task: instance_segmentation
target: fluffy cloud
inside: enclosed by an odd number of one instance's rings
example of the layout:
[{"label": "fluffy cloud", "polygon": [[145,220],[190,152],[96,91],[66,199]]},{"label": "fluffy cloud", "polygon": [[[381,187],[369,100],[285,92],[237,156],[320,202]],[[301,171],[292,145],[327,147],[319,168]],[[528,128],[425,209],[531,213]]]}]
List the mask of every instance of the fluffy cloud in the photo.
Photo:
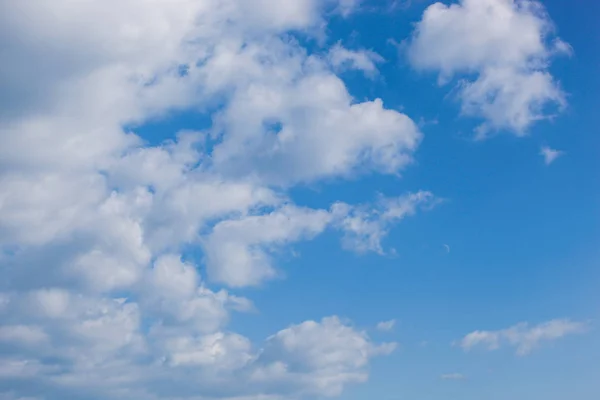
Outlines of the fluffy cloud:
[{"label": "fluffy cloud", "polygon": [[375,171],[391,174],[396,173],[409,164],[422,136],[414,122],[405,115],[393,110],[385,109],[382,101],[378,99],[361,103],[354,102],[343,83],[337,76],[323,69],[324,63],[313,58],[297,64],[295,59],[290,69],[294,71],[311,71],[300,76],[284,76],[285,80],[281,81],[281,75],[290,71],[264,71],[265,77],[257,76],[250,85],[239,89],[219,118],[219,125],[222,141],[214,151],[212,161],[218,170],[235,177],[250,176],[275,185],[286,186],[296,183],[306,183],[325,178],[347,177],[350,173]]},{"label": "fluffy cloud", "polygon": [[[194,263],[182,255],[189,248],[201,251],[209,278],[235,287],[257,284],[274,275],[276,251],[295,241],[310,239],[330,227],[359,237],[385,235],[352,228],[347,218],[357,218],[354,205],[322,210],[297,207],[285,191],[293,185],[374,172],[396,174],[408,165],[423,136],[408,115],[386,108],[381,100],[355,101],[334,68],[348,64],[367,71],[376,59],[372,54],[327,49],[322,55],[311,54],[293,36],[323,37],[326,11],[347,15],[355,9],[357,1],[292,0],[274,5],[266,0],[46,1],[3,2],[0,6],[0,43],[5,61],[0,68],[0,205],[0,320],[0,391],[5,398],[181,399],[198,397],[283,399],[303,395],[336,395],[348,384],[365,381],[370,358],[391,352],[393,345],[376,345],[366,335],[335,318],[293,326],[274,335],[262,347],[226,327],[233,313],[253,310],[251,301],[224,290],[212,291]],[[168,132],[165,142],[135,134],[140,124],[167,117],[181,110],[196,110],[210,117],[211,124],[196,131]],[[383,231],[402,216],[390,214],[395,205],[379,206],[382,223],[374,223]],[[376,221],[375,212],[361,211],[361,218]]]},{"label": "fluffy cloud", "polygon": [[285,329],[268,338],[261,348],[255,348],[248,339],[238,334],[220,331],[200,334],[154,326],[146,336],[135,304],[99,299],[95,300],[78,297],[76,305],[59,315],[44,315],[29,305],[27,317],[40,323],[45,319],[46,336],[31,328],[21,327],[3,328],[0,338],[0,387],[5,387],[16,379],[28,385],[17,392],[24,396],[100,398],[122,399],[134,397],[139,399],[215,397],[234,398],[268,396],[283,398],[292,395],[338,395],[347,384],[363,382],[367,379],[367,366],[370,359],[394,351],[395,344],[374,344],[365,333],[357,330],[335,317],[324,318],[321,322],[309,321]]},{"label": "fluffy cloud", "polygon": [[436,3],[427,8],[411,39],[408,51],[410,62],[416,69],[439,71],[441,84],[447,82],[455,75],[465,75],[458,86],[458,96],[462,102],[462,113],[483,118],[485,122],[477,129],[479,137],[484,137],[492,131],[509,130],[520,136],[525,134],[528,127],[534,122],[552,116],[547,111],[550,106],[560,109],[566,105],[565,97],[557,82],[548,71],[550,60],[553,56],[570,52],[570,47],[558,38],[553,37],[553,26],[541,3],[533,0],[461,0],[457,4],[447,5]]},{"label": "fluffy cloud", "polygon": [[195,265],[181,261],[179,257],[174,255],[162,255],[154,264],[153,268],[148,272],[145,284],[140,289],[140,298],[145,311],[156,318],[157,328],[164,332],[174,329],[183,328],[188,332],[209,333],[217,331],[223,327],[229,319],[229,310],[242,311],[249,311],[253,309],[252,303],[247,299],[232,295],[224,290],[214,292],[207,288],[205,283],[201,281]]},{"label": "fluffy cloud", "polygon": [[239,286],[257,285],[266,279],[274,277],[276,273],[272,266],[268,252],[270,248],[303,239],[308,239],[322,232],[327,226],[331,218],[327,211],[298,208],[293,206],[286,206],[271,213],[255,216],[250,216],[237,220],[228,220],[218,223],[204,242],[207,266],[211,278],[234,287]]},{"label": "fluffy cloud", "polygon": [[588,328],[587,323],[576,322],[568,320],[553,320],[535,326],[531,326],[526,323],[521,323],[507,329],[496,331],[475,331],[467,335],[461,340],[459,344],[463,349],[467,351],[476,346],[483,346],[490,350],[496,350],[505,343],[516,348],[517,354],[521,356],[526,355],[539,346],[540,342],[556,340],[568,335],[585,333]]},{"label": "fluffy cloud", "polygon": [[374,356],[388,354],[395,350],[396,343],[373,345],[364,332],[359,332],[344,324],[337,317],[325,318],[320,322],[310,321],[284,329],[268,339],[265,347],[257,361],[261,368],[253,372],[253,379],[280,382],[295,381],[305,387],[305,393],[314,395],[320,393],[331,396],[340,394],[345,384],[364,382],[367,377],[365,369],[369,359]]},{"label": "fluffy cloud", "polygon": [[[384,108],[380,100],[355,104],[341,80],[329,70],[326,63],[276,34],[292,29],[309,31],[321,25],[321,9],[335,3],[298,0],[276,7],[258,7],[255,3],[231,1],[205,1],[153,2],[151,6],[137,0],[119,1],[120,13],[114,13],[112,2],[87,2],[72,6],[67,2],[2,5],[4,39],[19,37],[19,44],[10,42],[6,68],[0,77],[8,88],[11,84],[28,105],[2,119],[0,130],[3,141],[2,208],[0,218],[0,239],[23,264],[38,264],[58,244],[72,252],[56,254],[52,262],[61,268],[43,268],[57,282],[77,275],[80,282],[100,292],[127,287],[141,278],[143,269],[158,251],[177,251],[181,244],[195,241],[208,222],[234,215],[238,217],[265,206],[277,206],[281,197],[265,185],[283,185],[370,170],[393,174],[409,163],[421,136],[408,116]],[[210,132],[183,134],[175,141],[152,147],[147,147],[137,135],[123,130],[124,124],[139,123],[191,105],[220,108]],[[26,72],[39,55],[47,55],[48,64],[57,66],[44,71],[35,82],[13,76]],[[44,47],[35,38],[47,37],[49,45]],[[98,15],[106,17],[100,25]]]}]

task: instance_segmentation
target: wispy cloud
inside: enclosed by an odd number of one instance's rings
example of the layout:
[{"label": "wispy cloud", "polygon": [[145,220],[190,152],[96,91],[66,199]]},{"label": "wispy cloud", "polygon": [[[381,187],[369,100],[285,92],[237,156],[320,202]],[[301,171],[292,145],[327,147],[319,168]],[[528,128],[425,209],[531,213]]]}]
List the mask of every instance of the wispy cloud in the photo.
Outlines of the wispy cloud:
[{"label": "wispy cloud", "polygon": [[393,329],[396,324],[396,320],[392,319],[393,320],[379,322],[376,327],[378,329],[377,330],[385,332],[390,331]]},{"label": "wispy cloud", "polygon": [[543,146],[540,151],[540,155],[543,156],[545,164],[548,165],[552,164],[556,159],[564,154],[564,152],[559,150],[553,149],[547,146]]},{"label": "wispy cloud", "polygon": [[477,346],[482,346],[490,350],[495,350],[504,345],[508,345],[516,348],[517,355],[522,356],[527,355],[543,341],[553,341],[568,335],[585,333],[589,328],[589,323],[571,321],[567,319],[557,319],[551,321],[532,326],[527,323],[520,323],[509,328],[495,331],[474,331],[465,336],[458,344],[466,351],[468,351]]}]

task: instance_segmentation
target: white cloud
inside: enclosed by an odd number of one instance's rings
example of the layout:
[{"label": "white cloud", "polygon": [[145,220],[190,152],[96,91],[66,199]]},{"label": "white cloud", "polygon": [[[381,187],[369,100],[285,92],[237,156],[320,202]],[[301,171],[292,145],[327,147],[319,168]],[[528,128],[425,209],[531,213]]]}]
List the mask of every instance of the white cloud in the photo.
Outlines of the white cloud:
[{"label": "white cloud", "polygon": [[32,326],[17,325],[15,326],[4,326],[0,327],[0,342],[7,342],[15,344],[27,344],[29,345],[47,341],[47,337],[44,331],[38,327]]},{"label": "white cloud", "polygon": [[158,319],[160,329],[183,328],[188,332],[205,333],[212,333],[222,328],[228,320],[230,310],[243,311],[249,311],[253,309],[252,303],[247,299],[229,294],[226,290],[214,292],[207,288],[200,278],[194,265],[182,262],[178,256],[172,255],[164,255],[155,261],[153,268],[147,275],[146,286],[142,287],[140,293],[143,307]]},{"label": "white cloud", "polygon": [[268,214],[244,217],[237,220],[228,220],[218,223],[204,242],[208,272],[212,279],[236,287],[260,284],[264,280],[275,277],[276,273],[272,265],[269,253],[277,247],[303,239],[309,239],[322,232],[327,226],[331,218],[327,211],[298,208],[294,206],[286,206]]},{"label": "white cloud", "polygon": [[239,89],[220,119],[223,142],[215,149],[212,159],[216,168],[231,176],[254,176],[265,182],[283,186],[334,177],[347,177],[357,172],[364,173],[374,171],[393,175],[412,162],[412,154],[419,144],[422,136],[414,122],[404,114],[384,108],[383,102],[379,99],[360,103],[354,102],[342,81],[336,76],[322,69],[323,65],[314,59],[308,59],[307,64],[294,62],[292,71],[301,71],[308,67],[311,72],[302,76],[291,76],[280,82],[281,71],[265,71],[265,81],[253,80],[250,86]]},{"label": "white cloud", "polygon": [[194,266],[188,263],[183,263],[179,257],[174,255],[163,255],[154,263],[154,267],[150,276],[152,292],[166,298],[171,297],[189,297],[193,295],[197,288],[199,283],[199,279],[198,274]]},{"label": "white cloud", "polygon": [[[13,355],[15,363],[24,356],[46,369],[60,369],[66,363],[72,363],[77,368],[105,362],[121,356],[125,357],[143,352],[143,338],[139,329],[141,318],[140,310],[137,304],[114,298],[95,298],[61,291],[60,295],[68,304],[49,308],[40,303],[40,299],[57,298],[58,290],[46,290],[27,293],[12,293],[11,298],[12,306],[2,318],[7,324],[7,331],[2,335],[5,340],[20,341],[21,351]],[[30,326],[17,326],[11,325],[19,321]]]},{"label": "white cloud", "polygon": [[564,154],[562,151],[553,149],[547,146],[543,146],[540,151],[540,155],[544,158],[544,162],[547,166],[548,165],[552,164],[556,159]]},{"label": "white cloud", "polygon": [[[52,372],[51,368],[46,368],[37,361],[36,360],[22,359],[12,359],[8,358],[6,359],[0,359],[0,379],[21,379],[35,376],[38,374]],[[20,397],[12,397],[8,396],[9,399],[23,399]],[[0,394],[1,396],[5,394]]]},{"label": "white cloud", "polygon": [[[275,252],[294,242],[312,238],[328,227],[349,230],[342,222],[347,214],[295,206],[285,190],[296,184],[373,172],[397,174],[410,163],[423,135],[407,115],[385,108],[381,100],[355,101],[326,58],[316,56],[285,35],[293,30],[317,37],[325,33],[324,11],[351,12],[358,2],[297,0],[276,3],[260,0],[123,0],[71,2],[34,0],[26,2],[3,2],[0,6],[0,45],[4,50],[0,76],[0,248],[0,318],[0,383],[5,387],[18,378],[25,382],[10,397],[56,399],[82,397],[113,399],[258,398],[271,399],[293,398],[302,394],[337,395],[347,384],[366,380],[370,358],[393,350],[393,344],[376,345],[364,334],[334,318],[292,326],[268,339],[263,347],[226,328],[232,313],[252,310],[252,301],[224,290],[212,291],[198,271],[206,266],[210,277],[236,287],[261,282],[275,273]],[[212,118],[212,126],[197,132],[167,132],[173,139],[159,144],[146,142],[135,133],[137,126],[188,109],[201,110]],[[377,205],[387,231],[390,222],[415,212],[396,204]],[[188,247],[204,250],[205,263],[197,266],[180,255]],[[359,68],[372,68],[358,52],[342,55]],[[354,230],[352,236],[384,235]]]},{"label": "white cloud", "polygon": [[331,396],[340,394],[345,384],[365,381],[367,377],[365,367],[372,356],[390,354],[396,348],[396,343],[387,343],[380,345],[373,345],[364,332],[359,332],[344,324],[337,317],[325,318],[320,322],[310,321],[284,329],[268,339],[265,347],[256,362],[262,367],[253,373],[253,378],[260,381],[271,380],[278,382],[286,382],[298,380],[306,383],[305,394],[313,395],[320,393]]},{"label": "white cloud", "polygon": [[342,203],[334,205],[333,210],[334,214],[340,215],[338,225],[344,233],[343,244],[345,248],[361,253],[369,251],[373,251],[382,254],[384,253],[381,242],[388,232],[392,223],[399,221],[408,216],[414,215],[419,208],[431,208],[441,201],[429,192],[421,191],[393,198],[381,197],[375,206],[359,207],[351,207]]},{"label": "white cloud", "polygon": [[172,366],[202,366],[220,369],[237,369],[242,367],[252,359],[251,350],[251,344],[249,340],[241,335],[233,334],[225,334],[220,332],[198,337],[181,336],[167,339],[165,345],[168,355],[167,362]]},{"label": "white cloud", "polygon": [[65,290],[54,288],[56,289],[41,289],[30,293],[28,301],[30,310],[34,310],[40,316],[48,318],[59,318],[65,315],[65,314],[69,308],[69,303],[71,300],[71,294]]},{"label": "white cloud", "polygon": [[526,0],[462,0],[449,6],[437,2],[426,9],[412,37],[409,48],[409,59],[414,67],[421,70],[437,70],[440,74],[440,82],[445,83],[456,75],[465,75],[458,87],[458,96],[462,103],[462,113],[483,118],[485,122],[477,129],[478,137],[483,138],[492,131],[509,130],[520,136],[526,134],[527,129],[533,122],[552,116],[547,111],[549,107],[561,109],[566,105],[565,97],[557,82],[548,71],[550,60],[554,55],[570,53],[570,46],[557,38],[553,38],[553,26],[541,2]]},{"label": "white cloud", "polygon": [[[164,0],[142,5],[139,0],[119,2],[120,13],[112,13],[113,2],[85,2],[72,7],[64,1],[53,2],[52,10],[61,10],[59,18],[44,1],[4,5],[2,29],[12,30],[3,38],[22,37],[23,45],[7,47],[13,52],[0,79],[20,84],[14,87],[28,104],[1,124],[3,165],[0,222],[0,243],[15,249],[20,264],[38,265],[59,242],[64,251],[50,259],[54,267],[41,269],[38,281],[29,282],[24,275],[20,277],[23,285],[73,280],[98,292],[127,288],[140,280],[152,257],[163,251],[178,251],[182,244],[197,241],[199,232],[219,218],[254,214],[256,209],[281,203],[280,196],[264,186],[271,183],[284,185],[371,170],[394,174],[409,163],[422,135],[406,115],[384,108],[381,101],[355,103],[342,82],[323,62],[308,56],[302,48],[275,35],[289,29],[312,29],[321,24],[321,3],[310,0],[297,0],[274,7],[258,7],[253,3],[229,0],[200,2],[179,0],[177,7]],[[209,108],[224,101],[224,108],[210,132],[181,135],[175,143],[146,147],[136,135],[124,132],[123,125],[160,117],[170,110],[199,105]],[[56,68],[47,68],[36,83],[10,75],[26,72],[40,53]],[[51,38],[49,47],[39,48],[35,37]],[[282,129],[276,137],[265,125],[280,124]],[[203,148],[205,140],[218,140],[211,152]],[[176,73],[181,64],[188,68],[184,77]],[[100,25],[97,15],[107,15]]]},{"label": "white cloud", "polygon": [[396,324],[396,320],[392,319],[393,320],[379,322],[376,327],[378,329],[377,330],[385,332],[390,331],[393,329]]},{"label": "white cloud", "polygon": [[[248,339],[238,334],[219,331],[203,334],[194,334],[184,330],[166,330],[159,326],[152,329],[149,335],[142,336],[143,327],[131,304],[100,301],[96,303],[80,298],[85,304],[78,316],[69,317],[48,328],[56,331],[45,347],[31,341],[28,348],[36,358],[0,357],[0,381],[17,378],[28,383],[28,389],[21,394],[61,398],[68,397],[83,390],[90,396],[121,399],[124,395],[142,399],[171,398],[196,398],[203,395],[212,398],[240,398],[264,395],[285,398],[301,395],[338,395],[347,384],[363,382],[367,379],[369,359],[388,354],[396,348],[394,343],[374,344],[366,334],[344,323],[337,317],[324,318],[321,322],[309,321],[282,330],[267,339],[262,348],[255,348]],[[45,391],[46,384],[51,384],[52,392]]]},{"label": "white cloud", "polygon": [[540,342],[547,341],[553,341],[568,335],[585,333],[588,328],[588,324],[584,323],[567,320],[553,320],[535,326],[531,326],[527,323],[521,323],[506,329],[495,331],[475,331],[467,335],[460,341],[459,345],[466,351],[477,346],[482,346],[490,350],[495,350],[506,344],[516,348],[517,354],[521,356],[529,354],[534,349],[540,345]]},{"label": "white cloud", "polygon": [[208,272],[211,279],[226,284],[231,287],[255,286],[278,276],[272,262],[272,255],[284,245],[313,238],[328,228],[335,228],[343,232],[342,244],[346,249],[360,253],[370,251],[384,254],[381,242],[393,223],[416,213],[419,208],[432,207],[440,201],[429,192],[422,191],[395,198],[388,198],[381,196],[375,205],[368,204],[355,206],[344,203],[336,203],[328,210],[308,209],[290,205],[286,205],[266,214],[245,216],[237,219],[224,220],[215,225],[211,232],[203,238],[203,244]]},{"label": "white cloud", "polygon": [[330,49],[329,54],[328,54],[330,63],[337,69],[354,69],[362,71],[368,76],[372,77],[378,73],[377,64],[383,62],[384,60],[381,56],[374,52],[367,50],[349,50],[338,43]]}]

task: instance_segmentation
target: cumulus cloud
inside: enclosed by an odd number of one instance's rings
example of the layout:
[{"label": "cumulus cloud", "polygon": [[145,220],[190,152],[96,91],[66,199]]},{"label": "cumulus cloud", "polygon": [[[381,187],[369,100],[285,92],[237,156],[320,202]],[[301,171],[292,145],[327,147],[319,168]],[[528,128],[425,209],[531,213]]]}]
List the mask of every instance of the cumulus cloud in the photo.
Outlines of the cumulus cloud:
[{"label": "cumulus cloud", "polygon": [[[374,344],[366,334],[335,318],[297,324],[272,336],[262,346],[226,328],[233,313],[253,311],[252,301],[224,289],[211,290],[210,280],[236,287],[258,284],[276,275],[276,253],[291,243],[312,238],[330,227],[348,233],[356,244],[366,237],[374,250],[392,222],[416,210],[394,202],[362,206],[346,205],[320,210],[295,205],[287,190],[294,185],[370,173],[396,174],[409,165],[423,135],[406,114],[386,108],[381,100],[356,101],[336,73],[336,64],[368,70],[377,59],[370,53],[339,51],[333,63],[326,52],[312,55],[293,35],[324,36],[328,12],[351,13],[357,1],[296,0],[274,3],[263,0],[124,0],[72,2],[35,0],[26,2],[3,2],[0,6],[0,42],[4,61],[0,67],[0,264],[0,387],[12,389],[0,396],[11,398],[92,398],[115,399],[256,398],[275,399],[339,394],[347,384],[365,381],[371,357],[392,352],[393,344]],[[196,131],[165,132],[165,141],[137,135],[139,125],[168,117],[184,109],[205,113],[211,124]],[[348,218],[363,218],[374,226],[359,229]],[[193,261],[184,254],[190,247],[202,255]]]},{"label": "cumulus cloud", "polygon": [[[297,183],[306,183],[321,179],[335,177],[347,177],[356,172],[365,173],[373,171],[394,175],[412,162],[412,154],[420,143],[422,136],[414,122],[404,114],[386,108],[380,99],[359,103],[354,102],[342,81],[335,75],[322,70],[322,64],[314,60],[306,60],[315,71],[301,76],[291,76],[284,82],[276,81],[282,71],[265,71],[264,84],[259,80],[253,80],[251,86],[239,89],[228,107],[220,116],[218,133],[222,136],[222,143],[214,150],[212,160],[216,168],[229,176],[238,177],[252,176],[271,184],[285,187]],[[293,66],[293,71],[301,71],[305,68],[301,64]]]},{"label": "cumulus cloud", "polygon": [[329,396],[340,394],[344,384],[364,382],[367,377],[365,368],[369,359],[374,356],[388,354],[394,351],[396,343],[386,343],[379,345],[373,345],[364,332],[360,332],[345,324],[337,317],[324,318],[321,322],[309,321],[284,329],[268,339],[265,347],[258,359],[261,368],[254,372],[254,379],[261,380],[265,379],[278,381],[299,380],[307,383],[306,394],[315,394],[321,392]]},{"label": "cumulus cloud", "polygon": [[[171,398],[195,398],[200,395],[215,398],[238,398],[264,395],[276,398],[286,398],[290,395],[338,395],[347,384],[363,382],[367,379],[367,366],[371,358],[391,353],[395,347],[394,343],[374,344],[365,333],[343,322],[337,317],[328,317],[319,322],[309,321],[282,330],[267,339],[263,345],[257,348],[245,337],[231,332],[194,333],[184,330],[165,329],[163,325],[154,325],[148,334],[144,336],[138,306],[120,301],[78,298],[80,304],[45,325],[49,334],[48,343],[39,343],[37,333],[33,342],[20,340],[19,345],[24,347],[4,349],[0,361],[0,382],[17,379],[28,383],[27,387],[19,390],[19,395],[61,398],[84,394],[88,398],[113,398],[117,399],[133,397],[142,399]],[[31,308],[26,318],[43,318]],[[21,328],[20,333],[32,331]],[[7,339],[16,339],[12,334]]]},{"label": "cumulus cloud", "polygon": [[419,208],[427,209],[440,201],[432,193],[423,191],[394,198],[380,197],[376,204],[352,205],[340,202],[333,204],[329,210],[303,208],[291,205],[285,205],[271,212],[258,215],[247,215],[238,219],[224,220],[215,225],[210,233],[204,237],[203,244],[209,276],[214,280],[232,287],[256,286],[276,277],[278,273],[273,266],[272,255],[277,253],[284,245],[310,239],[331,228],[343,232],[342,245],[349,250],[360,253],[370,251],[384,254],[381,242],[394,222],[415,214]]},{"label": "cumulus cloud", "polygon": [[483,118],[484,122],[477,129],[478,138],[482,138],[494,131],[509,130],[519,136],[525,135],[529,126],[536,121],[551,117],[550,109],[562,109],[566,104],[565,96],[558,83],[548,71],[551,59],[556,55],[570,53],[570,46],[555,36],[553,25],[541,3],[533,0],[461,0],[457,3],[449,5],[436,3],[427,8],[416,28],[408,48],[409,59],[413,66],[420,70],[439,71],[439,83],[446,83],[454,76],[462,76],[458,89],[458,97],[462,103],[462,114]]},{"label": "cumulus cloud", "polygon": [[207,266],[210,275],[214,279],[234,287],[256,285],[266,279],[273,278],[276,273],[270,260],[269,251],[278,246],[304,239],[309,239],[322,232],[327,226],[331,218],[328,212],[323,210],[304,209],[293,206],[286,206],[271,213],[254,216],[249,216],[236,220],[228,220],[218,223],[204,242]]},{"label": "cumulus cloud", "polygon": [[569,335],[585,333],[588,329],[588,324],[580,322],[576,322],[568,320],[554,320],[532,326],[527,323],[521,323],[506,329],[495,331],[475,331],[465,336],[458,344],[466,351],[478,346],[482,346],[490,350],[494,350],[498,349],[503,345],[508,345],[516,348],[516,353],[521,356],[526,355],[539,346],[541,342],[548,341],[553,341]]},{"label": "cumulus cloud", "polygon": [[219,330],[227,323],[230,311],[249,311],[253,310],[252,302],[245,298],[233,295],[224,290],[212,292],[200,278],[195,265],[181,260],[177,255],[162,255],[154,264],[152,269],[148,272],[145,284],[140,290],[140,299],[145,311],[155,317],[160,329],[165,330],[183,328],[188,332],[211,333]]}]

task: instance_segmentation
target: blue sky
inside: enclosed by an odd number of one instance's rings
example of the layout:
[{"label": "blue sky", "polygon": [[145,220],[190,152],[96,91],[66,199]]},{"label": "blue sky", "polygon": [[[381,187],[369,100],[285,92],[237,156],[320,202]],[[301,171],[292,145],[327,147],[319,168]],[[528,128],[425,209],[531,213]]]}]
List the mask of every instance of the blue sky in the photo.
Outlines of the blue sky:
[{"label": "blue sky", "polygon": [[0,400],[62,399],[285,400],[339,399],[593,400],[600,391],[599,339],[600,145],[598,134],[600,101],[598,3],[586,2],[505,0],[407,1],[333,0],[206,0],[38,1],[0,5],[0,44],[5,62],[0,69],[0,274]]}]

